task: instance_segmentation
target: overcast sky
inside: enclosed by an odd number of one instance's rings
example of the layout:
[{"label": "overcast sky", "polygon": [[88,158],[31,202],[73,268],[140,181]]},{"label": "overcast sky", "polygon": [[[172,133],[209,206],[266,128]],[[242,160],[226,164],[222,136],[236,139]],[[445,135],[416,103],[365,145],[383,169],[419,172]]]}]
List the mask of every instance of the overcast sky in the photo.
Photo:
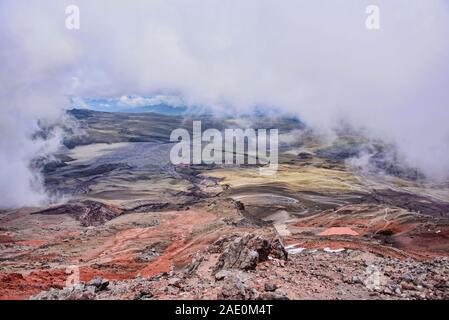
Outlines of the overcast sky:
[{"label": "overcast sky", "polygon": [[[56,118],[68,103],[67,96],[116,98],[129,95],[148,96],[156,94],[179,95],[188,103],[206,105],[219,112],[223,110],[248,110],[255,106],[272,106],[297,114],[309,125],[329,132],[339,118],[366,129],[372,136],[396,143],[401,153],[410,164],[421,169],[431,178],[449,177],[449,55],[449,8],[446,0],[336,0],[332,1],[318,0],[225,0],[88,0],[82,1],[26,0],[0,0],[0,136],[0,201],[7,205],[34,203],[42,199],[41,193],[31,193],[29,181],[36,176],[27,168],[29,162],[37,153],[51,152],[58,144],[43,145],[30,140],[37,118]],[[81,30],[68,31],[65,26],[65,7],[69,4],[77,4],[81,11]],[[370,31],[365,28],[366,6],[376,4],[380,9],[380,30]]]}]

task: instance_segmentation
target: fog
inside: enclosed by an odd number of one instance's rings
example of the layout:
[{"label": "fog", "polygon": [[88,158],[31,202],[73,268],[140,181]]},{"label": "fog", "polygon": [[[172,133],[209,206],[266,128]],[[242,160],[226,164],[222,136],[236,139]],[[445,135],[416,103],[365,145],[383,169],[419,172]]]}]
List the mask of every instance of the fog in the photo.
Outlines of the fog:
[{"label": "fog", "polygon": [[[226,111],[248,111],[255,107],[273,107],[297,115],[306,123],[317,130],[330,133],[341,120],[366,131],[368,135],[394,144],[408,165],[419,168],[431,179],[445,179],[449,177],[449,89],[449,6],[445,0],[386,0],[366,1],[356,0],[314,1],[234,0],[136,0],[124,1],[114,0],[52,1],[0,0],[0,134],[0,207],[11,207],[38,204],[45,200],[39,175],[30,168],[30,162],[34,157],[53,152],[57,148],[60,137],[56,135],[49,141],[31,139],[39,119],[56,120],[68,105],[68,97],[100,97],[111,98],[158,95],[179,96],[189,105],[207,106],[219,113]],[[65,9],[70,3],[80,7],[80,30],[68,30],[65,26]],[[380,9],[380,30],[369,30],[365,27],[366,7],[375,3]]]}]

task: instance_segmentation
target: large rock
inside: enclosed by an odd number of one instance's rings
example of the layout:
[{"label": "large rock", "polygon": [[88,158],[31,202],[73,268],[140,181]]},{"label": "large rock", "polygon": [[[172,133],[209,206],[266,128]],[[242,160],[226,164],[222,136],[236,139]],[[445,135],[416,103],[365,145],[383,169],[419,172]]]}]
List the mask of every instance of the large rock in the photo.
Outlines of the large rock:
[{"label": "large rock", "polygon": [[223,286],[217,297],[218,299],[227,300],[253,300],[259,298],[259,294],[256,289],[251,288],[236,274],[230,274],[225,277]]},{"label": "large rock", "polygon": [[93,286],[95,288],[95,292],[103,291],[106,290],[109,285],[109,281],[98,277],[89,282],[88,284],[89,286]]},{"label": "large rock", "polygon": [[75,201],[62,205],[35,212],[32,214],[55,215],[67,214],[79,221],[83,227],[98,226],[103,224],[119,216],[123,213],[122,209],[110,205],[95,201],[89,200],[82,201]]},{"label": "large rock", "polygon": [[91,300],[95,299],[95,291],[96,293],[95,287],[91,285],[87,285],[83,283],[81,283],[72,287],[68,287],[61,289],[57,289],[53,288],[48,291],[42,292],[30,298],[32,300]]},{"label": "large rock", "polygon": [[272,240],[270,241],[255,234],[246,234],[236,237],[235,235],[227,238],[221,238],[214,243],[211,250],[217,252],[222,252],[214,269],[216,272],[222,269],[231,269],[254,270],[259,262],[267,261],[270,255],[276,258],[286,260],[288,255],[279,239]]},{"label": "large rock", "polygon": [[272,241],[271,242],[271,249],[270,253],[273,257],[278,259],[287,260],[288,258],[288,254],[280,240],[280,239],[277,238]]}]

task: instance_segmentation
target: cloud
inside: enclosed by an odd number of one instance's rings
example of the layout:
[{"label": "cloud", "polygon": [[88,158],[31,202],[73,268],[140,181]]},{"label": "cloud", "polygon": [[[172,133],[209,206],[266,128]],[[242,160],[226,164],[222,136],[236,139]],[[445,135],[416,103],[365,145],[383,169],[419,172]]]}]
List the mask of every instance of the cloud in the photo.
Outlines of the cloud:
[{"label": "cloud", "polygon": [[[371,135],[396,144],[405,161],[421,169],[431,178],[447,178],[449,170],[449,93],[447,89],[449,82],[449,8],[446,0],[376,0],[381,12],[381,30],[371,32],[365,28],[366,8],[371,2],[356,0],[286,0],[281,2],[272,0],[208,0],[129,0],[30,1],[20,0],[1,0],[0,5],[0,84],[0,107],[2,111],[1,124],[0,202],[6,205],[35,203],[29,183],[36,176],[28,167],[29,160],[41,152],[35,145],[44,143],[30,140],[39,118],[56,119],[67,104],[67,96],[114,98],[133,94],[137,97],[162,96],[180,96],[187,105],[209,106],[217,112],[245,112],[257,106],[274,106],[286,112],[298,114],[309,125],[329,132],[341,118]],[[65,28],[65,7],[70,4],[79,5],[81,12],[81,30],[71,32]],[[147,98],[124,98],[126,103],[141,104]]]}]

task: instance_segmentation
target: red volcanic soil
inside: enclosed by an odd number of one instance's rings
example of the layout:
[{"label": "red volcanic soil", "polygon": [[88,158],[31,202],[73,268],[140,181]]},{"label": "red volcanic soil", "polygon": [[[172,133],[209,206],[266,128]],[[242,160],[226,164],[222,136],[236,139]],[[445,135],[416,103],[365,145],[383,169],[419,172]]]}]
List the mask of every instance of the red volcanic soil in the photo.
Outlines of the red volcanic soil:
[{"label": "red volcanic soil", "polygon": [[[8,244],[0,252],[0,257],[4,257],[0,265],[0,299],[23,299],[53,287],[63,287],[68,276],[65,270],[70,266],[78,266],[81,281],[89,281],[97,276],[111,280],[124,280],[138,276],[149,277],[183,267],[189,263],[196,252],[203,250],[227,230],[227,226],[222,223],[217,223],[218,219],[216,214],[203,210],[191,210],[150,213],[122,216],[120,221],[96,227],[82,228],[79,223],[67,215],[59,215],[57,223],[53,223],[56,216],[29,215],[28,219],[34,220],[35,224],[39,226],[39,232],[32,228],[13,233],[3,233],[2,242]],[[78,226],[79,231],[64,232],[64,224],[70,223]],[[149,216],[153,216],[159,223],[153,226],[146,225],[144,220]],[[140,257],[148,252],[155,247],[158,254],[145,260]],[[4,258],[20,256],[20,260],[9,260]],[[11,221],[5,226],[17,228]],[[37,235],[40,239],[33,239]]]},{"label": "red volcanic soil", "polygon": [[[336,210],[328,210],[321,213],[299,219],[291,224],[294,230],[298,230],[297,234],[293,234],[287,242],[292,243],[301,243],[301,247],[312,248],[347,248],[363,250],[386,256],[401,258],[413,257],[417,259],[425,259],[440,256],[449,256],[449,220],[445,218],[437,218],[409,212],[401,209],[372,205],[348,205]],[[302,234],[300,230],[308,230],[309,234]]]},{"label": "red volcanic soil", "polygon": [[359,234],[350,228],[346,227],[333,227],[328,229],[318,234],[321,236],[347,235],[354,236],[358,236]]},{"label": "red volcanic soil", "polygon": [[[206,248],[221,236],[240,232],[275,231],[272,226],[250,226],[240,223],[242,216],[219,205],[217,213],[211,206],[205,206],[179,211],[130,213],[122,215],[100,225],[83,227],[82,222],[67,214],[40,215],[23,212],[8,215],[1,220],[2,230],[0,234],[0,299],[26,299],[50,288],[63,288],[69,276],[69,267],[79,267],[80,281],[87,282],[96,277],[120,281],[132,281],[138,276],[151,280],[153,276],[161,276],[179,272],[192,261],[198,252],[207,262]],[[318,255],[332,255],[332,253],[323,253],[323,248],[338,249],[342,248],[369,255],[386,261],[390,259],[424,261],[440,256],[449,256],[449,224],[447,220],[410,213],[402,210],[368,205],[352,205],[289,221],[285,226],[289,233],[281,238],[285,245],[294,244],[296,248],[319,249]],[[273,260],[268,268],[273,268],[270,278],[283,271],[284,266]],[[303,272],[295,265],[291,265],[289,276]],[[299,264],[303,263],[302,256],[294,256],[292,260]],[[310,266],[314,267],[313,253],[309,253]],[[339,263],[342,269],[346,268],[346,260],[342,259]],[[329,268],[323,267],[319,272],[330,272]],[[310,274],[304,276],[301,283],[310,278]],[[326,291],[322,297],[332,297]],[[308,283],[314,291],[315,283]],[[206,272],[203,265],[199,272]],[[327,275],[333,279],[336,275]]]},{"label": "red volcanic soil", "polygon": [[14,300],[25,299],[42,291],[52,288],[60,288],[64,287],[67,276],[64,270],[52,270],[46,271],[41,270],[23,274],[19,273],[0,273],[0,300]]}]

